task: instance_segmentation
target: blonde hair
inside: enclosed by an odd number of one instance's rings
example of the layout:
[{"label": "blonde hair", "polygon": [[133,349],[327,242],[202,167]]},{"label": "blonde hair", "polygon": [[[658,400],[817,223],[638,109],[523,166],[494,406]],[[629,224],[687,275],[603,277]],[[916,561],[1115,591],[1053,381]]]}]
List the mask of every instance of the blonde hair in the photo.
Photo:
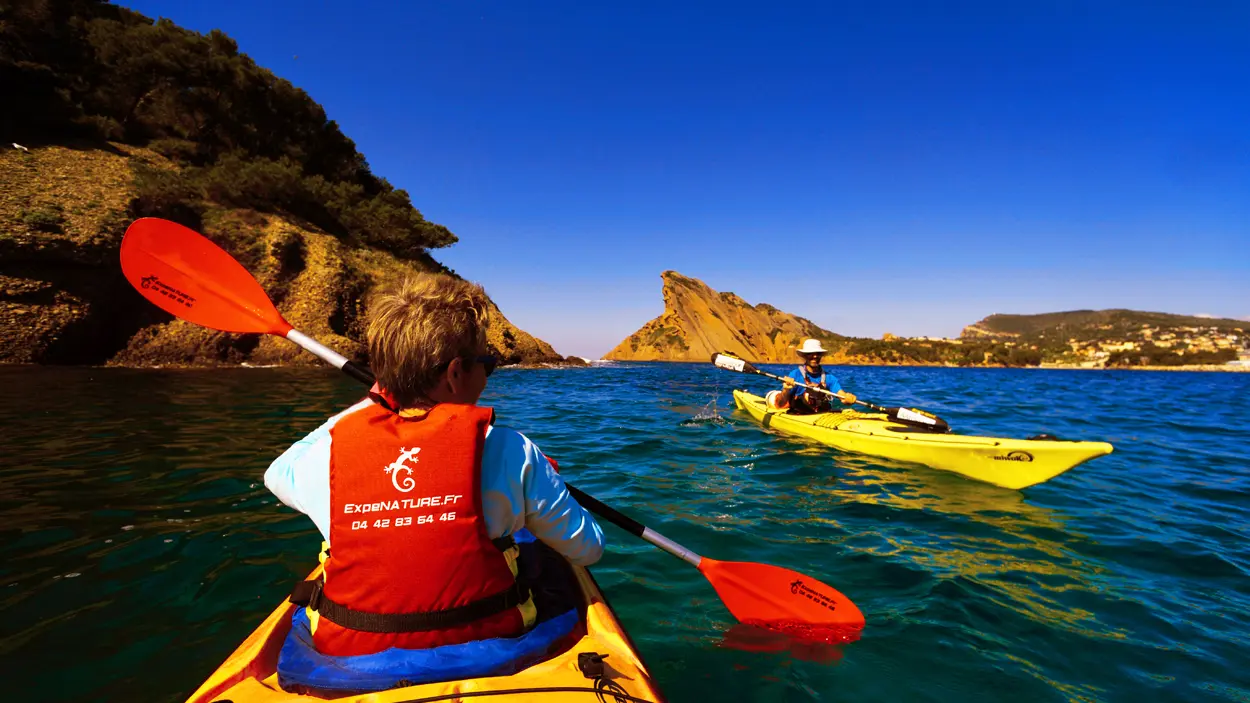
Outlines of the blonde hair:
[{"label": "blonde hair", "polygon": [[380,386],[403,408],[414,406],[435,384],[448,363],[458,357],[471,357],[482,353],[486,346],[486,328],[489,322],[489,299],[480,285],[441,274],[410,274],[375,296],[369,309],[366,335],[370,364]]}]

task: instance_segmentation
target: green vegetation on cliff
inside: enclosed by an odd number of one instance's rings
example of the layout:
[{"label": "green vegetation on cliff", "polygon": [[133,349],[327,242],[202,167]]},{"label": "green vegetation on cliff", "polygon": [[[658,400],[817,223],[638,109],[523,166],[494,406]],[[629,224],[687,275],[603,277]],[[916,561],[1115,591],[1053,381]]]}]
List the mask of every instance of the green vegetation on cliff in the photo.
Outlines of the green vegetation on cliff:
[{"label": "green vegetation on cliff", "polygon": [[875,362],[910,365],[991,366],[1037,366],[1044,360],[1041,350],[1028,347],[1012,346],[994,341],[956,343],[902,338],[886,341],[868,338],[844,338],[842,342],[837,342],[829,349],[848,357]]},{"label": "green vegetation on cliff", "polygon": [[98,0],[16,0],[0,19],[0,84],[5,85],[5,109],[0,112],[0,130],[6,137],[32,145],[77,139],[148,146],[185,169],[144,169],[132,215],[159,215],[197,227],[208,202],[290,214],[348,242],[376,247],[406,258],[420,258],[426,249],[454,244],[456,237],[445,227],[427,221],[410,203],[409,195],[372,173],[354,144],[305,92],[257,65],[227,36],[216,29],[205,36]]}]

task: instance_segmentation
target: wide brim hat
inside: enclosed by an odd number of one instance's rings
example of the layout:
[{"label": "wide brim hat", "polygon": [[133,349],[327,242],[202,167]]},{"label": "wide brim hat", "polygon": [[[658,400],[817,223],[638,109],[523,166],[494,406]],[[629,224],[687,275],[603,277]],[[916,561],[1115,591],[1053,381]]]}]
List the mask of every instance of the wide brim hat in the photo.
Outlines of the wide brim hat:
[{"label": "wide brim hat", "polygon": [[816,339],[809,339],[804,340],[802,344],[796,351],[797,354],[802,355],[817,353],[827,353],[827,352]]}]

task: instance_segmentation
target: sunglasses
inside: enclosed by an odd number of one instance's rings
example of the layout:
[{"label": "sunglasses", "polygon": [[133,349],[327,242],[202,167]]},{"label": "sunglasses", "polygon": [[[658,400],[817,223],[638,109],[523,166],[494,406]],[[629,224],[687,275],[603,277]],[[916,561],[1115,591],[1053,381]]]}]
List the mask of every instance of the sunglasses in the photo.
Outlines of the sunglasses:
[{"label": "sunglasses", "polygon": [[482,355],[474,358],[474,361],[483,365],[486,378],[490,376],[498,365],[498,359],[493,355]]},{"label": "sunglasses", "polygon": [[[487,354],[474,357],[457,357],[479,363],[483,365],[485,376],[489,377],[498,365],[498,359],[493,355]],[[452,360],[449,360],[436,367],[436,372],[440,373],[448,368]]]}]

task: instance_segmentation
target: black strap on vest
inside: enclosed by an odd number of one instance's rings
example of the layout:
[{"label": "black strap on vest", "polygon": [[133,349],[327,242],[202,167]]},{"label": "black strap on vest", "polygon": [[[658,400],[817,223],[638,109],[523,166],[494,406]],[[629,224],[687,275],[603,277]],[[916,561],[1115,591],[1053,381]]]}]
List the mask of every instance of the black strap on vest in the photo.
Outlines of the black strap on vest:
[{"label": "black strap on vest", "polygon": [[[308,607],[324,618],[342,627],[357,631],[386,634],[429,631],[461,627],[508,610],[528,601],[531,595],[529,585],[519,576],[517,582],[507,589],[464,605],[442,610],[407,613],[372,613],[353,609],[336,602],[323,595],[324,578],[302,581],[295,586],[289,599],[293,604]],[[502,553],[516,544],[511,535],[490,540]]]},{"label": "black strap on vest", "polygon": [[461,627],[516,607],[530,598],[530,590],[527,586],[519,582],[499,593],[472,602],[463,606],[436,611],[390,614],[365,612],[349,608],[329,599],[322,591],[324,580],[317,580],[298,583],[290,598],[292,603],[309,607],[322,617],[340,626],[353,630],[372,633],[403,633],[429,631]]}]

